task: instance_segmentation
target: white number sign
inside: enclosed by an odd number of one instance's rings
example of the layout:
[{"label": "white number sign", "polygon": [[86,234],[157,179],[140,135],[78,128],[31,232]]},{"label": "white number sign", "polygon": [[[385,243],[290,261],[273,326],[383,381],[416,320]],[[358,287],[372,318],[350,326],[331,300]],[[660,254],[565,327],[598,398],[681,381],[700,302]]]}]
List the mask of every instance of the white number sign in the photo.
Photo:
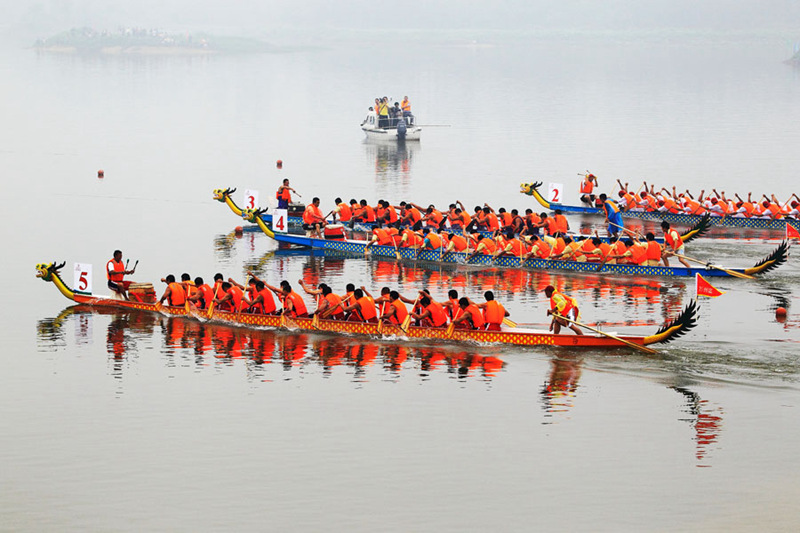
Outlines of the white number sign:
[{"label": "white number sign", "polygon": [[286,233],[288,224],[288,213],[286,209],[277,209],[273,211],[272,220],[272,228],[275,233]]},{"label": "white number sign", "polygon": [[244,190],[244,202],[243,204],[245,209],[256,209],[258,206],[258,190]]},{"label": "white number sign", "polygon": [[549,188],[548,201],[555,203],[563,203],[563,184],[559,183],[549,183]]},{"label": "white number sign", "polygon": [[75,290],[83,293],[92,294],[92,265],[90,264],[75,263],[74,268],[74,282],[73,286]]}]

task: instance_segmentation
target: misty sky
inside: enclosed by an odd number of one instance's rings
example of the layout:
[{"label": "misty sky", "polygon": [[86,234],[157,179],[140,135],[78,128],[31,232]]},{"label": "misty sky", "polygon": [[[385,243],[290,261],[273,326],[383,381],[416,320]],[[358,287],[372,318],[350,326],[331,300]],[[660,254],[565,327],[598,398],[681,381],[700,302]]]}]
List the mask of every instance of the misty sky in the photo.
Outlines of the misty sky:
[{"label": "misty sky", "polygon": [[464,2],[449,0],[427,0],[423,2],[408,2],[377,0],[348,0],[341,2],[326,0],[160,0],[0,0],[4,21],[0,21],[0,32],[35,33],[43,36],[73,27],[87,26],[112,29],[121,25],[183,30],[199,30],[240,29],[249,33],[268,32],[274,30],[327,28],[346,29],[506,29],[569,28],[592,30],[683,28],[723,30],[777,29],[782,30],[800,29],[800,0],[503,0]]}]

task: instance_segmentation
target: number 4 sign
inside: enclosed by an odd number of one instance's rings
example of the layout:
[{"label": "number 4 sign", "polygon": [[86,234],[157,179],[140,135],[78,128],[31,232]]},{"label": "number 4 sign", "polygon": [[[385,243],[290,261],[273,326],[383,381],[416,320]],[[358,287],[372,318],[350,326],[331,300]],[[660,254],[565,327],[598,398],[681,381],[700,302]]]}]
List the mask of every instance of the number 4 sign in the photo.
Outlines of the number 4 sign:
[{"label": "number 4 sign", "polygon": [[555,203],[563,203],[563,184],[557,183],[549,183],[549,188],[548,201]]},{"label": "number 4 sign", "polygon": [[273,211],[272,220],[272,225],[274,233],[287,233],[288,219],[288,214],[286,209],[277,209]]},{"label": "number 4 sign", "polygon": [[76,291],[87,294],[92,294],[92,265],[90,264],[75,263],[74,268],[74,282],[73,286]]},{"label": "number 4 sign", "polygon": [[258,190],[244,190],[244,207],[247,209],[256,209],[258,206]]}]

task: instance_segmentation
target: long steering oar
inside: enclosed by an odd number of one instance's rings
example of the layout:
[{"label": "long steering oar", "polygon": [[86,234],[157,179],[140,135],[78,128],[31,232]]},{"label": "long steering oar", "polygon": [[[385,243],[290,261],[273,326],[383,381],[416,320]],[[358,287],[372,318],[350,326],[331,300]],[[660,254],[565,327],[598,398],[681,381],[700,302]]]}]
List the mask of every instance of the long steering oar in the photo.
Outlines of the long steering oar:
[{"label": "long steering oar", "polygon": [[754,276],[738,272],[732,270],[717,266],[707,262],[682,255],[678,254],[673,254],[677,257],[685,259],[692,262],[704,265],[709,268],[722,271],[734,277],[745,279],[754,279]]},{"label": "long steering oar", "polygon": [[610,338],[631,347],[648,354],[654,354],[659,353],[655,350],[626,340],[616,336],[581,323],[553,312],[553,316],[561,319],[594,332]]}]

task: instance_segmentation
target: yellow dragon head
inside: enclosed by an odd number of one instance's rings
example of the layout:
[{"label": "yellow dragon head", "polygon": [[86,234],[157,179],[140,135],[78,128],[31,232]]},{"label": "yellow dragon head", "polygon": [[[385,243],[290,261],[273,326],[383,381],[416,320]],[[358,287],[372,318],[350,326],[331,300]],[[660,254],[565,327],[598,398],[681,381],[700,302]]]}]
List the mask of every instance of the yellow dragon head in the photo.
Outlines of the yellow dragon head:
[{"label": "yellow dragon head", "polygon": [[222,189],[214,189],[212,194],[214,199],[221,202],[225,202],[227,197],[234,193],[236,190],[235,188],[231,189],[231,188]]},{"label": "yellow dragon head", "polygon": [[264,211],[265,210],[259,209],[252,209],[248,208],[242,210],[242,218],[247,221],[251,223],[257,223],[257,219],[259,219]]},{"label": "yellow dragon head", "polygon": [[533,195],[535,190],[542,185],[542,182],[534,182],[532,183],[524,183],[520,184],[520,193],[531,196]]},{"label": "yellow dragon head", "polygon": [[65,261],[60,265],[56,265],[54,261],[50,263],[40,263],[35,266],[37,272],[36,277],[44,280],[45,281],[53,281],[53,274],[58,275],[58,271],[65,265]]}]

